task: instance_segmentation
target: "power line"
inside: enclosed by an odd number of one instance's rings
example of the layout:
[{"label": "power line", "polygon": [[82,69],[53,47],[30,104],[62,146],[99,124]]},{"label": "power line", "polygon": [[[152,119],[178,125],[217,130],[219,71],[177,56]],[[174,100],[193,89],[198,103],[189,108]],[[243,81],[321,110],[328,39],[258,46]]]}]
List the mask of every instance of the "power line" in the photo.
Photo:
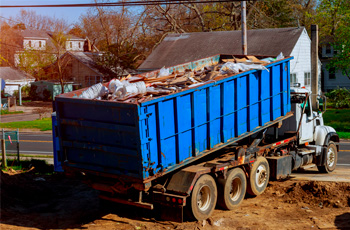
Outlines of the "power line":
[{"label": "power line", "polygon": [[[0,8],[16,8],[31,7],[29,8],[38,7],[91,7],[101,7],[122,6],[143,6],[148,5],[179,4],[189,4],[210,3],[231,2],[235,1],[237,2],[242,0],[155,0],[156,1],[135,1],[123,2],[101,3],[95,3],[73,4],[59,4],[37,5],[0,5]],[[243,0],[244,1],[250,1],[248,0]],[[256,1],[258,0],[254,0],[252,1]]]}]

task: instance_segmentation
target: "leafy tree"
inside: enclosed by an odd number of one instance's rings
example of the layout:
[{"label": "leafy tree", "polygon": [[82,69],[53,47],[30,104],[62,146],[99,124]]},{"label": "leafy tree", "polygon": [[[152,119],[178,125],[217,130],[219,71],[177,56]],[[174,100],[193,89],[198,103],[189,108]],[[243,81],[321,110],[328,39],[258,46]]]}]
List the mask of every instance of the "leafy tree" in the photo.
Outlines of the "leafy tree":
[{"label": "leafy tree", "polygon": [[350,79],[350,14],[350,1],[346,0],[323,0],[320,4],[318,10],[318,17],[321,24],[322,22],[323,37],[329,37],[333,40],[332,45],[336,52],[327,67],[329,69],[341,70],[344,75]]},{"label": "leafy tree", "polygon": [[348,25],[341,27],[336,30],[335,41],[333,44],[334,50],[338,51],[337,52],[333,58],[331,60],[328,67],[329,69],[334,68],[342,71],[342,73],[350,79],[350,28],[350,24],[348,23],[349,25]]},{"label": "leafy tree", "polygon": [[45,50],[26,49],[16,54],[18,63],[17,64],[18,67],[25,72],[31,75],[36,77],[37,80],[43,80],[47,78],[47,76],[44,71],[43,68],[48,65],[52,64],[55,60],[55,58],[49,50],[51,50],[49,48]]},{"label": "leafy tree", "polygon": [[343,108],[350,107],[350,92],[348,89],[344,88],[339,88],[334,90],[333,90],[330,92],[326,94],[326,95],[331,102],[333,103],[336,108]]},{"label": "leafy tree", "polygon": [[67,73],[68,69],[67,68],[71,61],[69,58],[63,58],[64,53],[66,52],[65,49],[67,40],[69,40],[69,35],[65,35],[62,31],[58,31],[51,34],[52,42],[54,46],[52,53],[56,61],[53,64],[54,68],[50,68],[48,69],[52,71],[50,76],[57,76],[60,82],[61,87],[61,91],[63,94],[64,90],[64,87],[65,77]]}]

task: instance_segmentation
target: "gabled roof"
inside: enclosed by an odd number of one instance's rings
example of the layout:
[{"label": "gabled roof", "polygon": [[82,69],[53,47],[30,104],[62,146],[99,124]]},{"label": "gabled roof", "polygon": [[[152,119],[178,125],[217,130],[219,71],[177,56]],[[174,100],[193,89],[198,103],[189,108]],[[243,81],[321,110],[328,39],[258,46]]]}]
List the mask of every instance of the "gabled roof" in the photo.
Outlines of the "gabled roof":
[{"label": "gabled roof", "polygon": [[74,35],[68,34],[67,36],[68,40],[84,41],[87,39],[79,37],[78,37]]},{"label": "gabled roof", "polygon": [[30,30],[26,29],[26,30],[21,31],[22,36],[25,38],[29,38],[46,39],[50,39],[50,37],[48,33],[44,31],[40,30]]},{"label": "gabled roof", "polygon": [[6,81],[13,81],[30,80],[35,80],[35,78],[20,70],[10,67],[0,67],[0,78],[4,79]]},{"label": "gabled roof", "polygon": [[[53,36],[54,32],[50,32],[46,31],[31,29],[33,30],[30,30],[27,29],[20,32],[24,39],[25,38],[49,39]],[[78,37],[74,35],[66,34],[68,40],[80,40],[85,41],[85,38]]]},{"label": "gabled roof", "polygon": [[[162,68],[184,63],[218,54],[242,54],[242,36],[241,31],[217,31],[215,32],[200,32],[176,34],[170,34],[164,38],[164,39],[138,68],[140,70],[149,70]],[[286,56],[290,55],[305,27],[294,27],[292,28],[284,28],[264,29],[248,30],[247,33],[248,46],[247,50],[249,55],[277,56],[281,51]]]},{"label": "gabled roof", "polygon": [[[50,32],[46,31],[31,29],[32,30],[27,29],[22,31],[21,30],[21,35],[24,39],[43,40],[41,39],[47,40],[47,46],[52,47],[54,47],[54,45],[52,41],[52,37],[54,33],[55,32]],[[85,38],[81,38],[73,35],[66,35],[68,41],[83,41],[87,40]]]},{"label": "gabled roof", "polygon": [[80,52],[71,52],[67,51],[64,55],[64,56],[69,55],[73,57],[83,64],[90,68],[93,71],[97,74],[101,76],[109,76],[116,75],[113,71],[105,67],[98,64],[94,59],[97,57],[98,53]]}]

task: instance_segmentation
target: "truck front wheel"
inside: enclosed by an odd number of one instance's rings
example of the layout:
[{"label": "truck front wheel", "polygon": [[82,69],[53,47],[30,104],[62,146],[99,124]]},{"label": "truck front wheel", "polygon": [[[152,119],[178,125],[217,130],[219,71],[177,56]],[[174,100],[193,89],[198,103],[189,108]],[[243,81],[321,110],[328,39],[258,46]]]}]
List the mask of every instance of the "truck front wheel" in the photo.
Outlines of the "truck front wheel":
[{"label": "truck front wheel", "polygon": [[230,210],[231,210],[239,206],[242,202],[245,196],[247,183],[246,181],[246,177],[244,171],[240,168],[236,168],[231,170],[227,173],[227,179],[221,178],[218,179],[218,187],[219,191],[218,202],[219,206],[225,209]]},{"label": "truck front wheel", "polygon": [[325,155],[325,162],[323,166],[317,166],[319,171],[323,173],[328,173],[332,172],[336,168],[337,158],[337,148],[334,142],[332,141],[330,141],[327,148]]},{"label": "truck front wheel", "polygon": [[268,161],[263,157],[258,157],[256,161],[254,163],[252,168],[250,172],[248,183],[247,190],[248,193],[253,196],[257,196],[263,193],[267,186],[269,179],[270,173]]},{"label": "truck front wheel", "polygon": [[202,175],[197,181],[192,191],[191,197],[190,208],[191,213],[194,218],[198,220],[204,220],[211,216],[212,212],[214,211],[217,199],[217,187],[215,181],[212,176],[205,174],[207,175]]}]

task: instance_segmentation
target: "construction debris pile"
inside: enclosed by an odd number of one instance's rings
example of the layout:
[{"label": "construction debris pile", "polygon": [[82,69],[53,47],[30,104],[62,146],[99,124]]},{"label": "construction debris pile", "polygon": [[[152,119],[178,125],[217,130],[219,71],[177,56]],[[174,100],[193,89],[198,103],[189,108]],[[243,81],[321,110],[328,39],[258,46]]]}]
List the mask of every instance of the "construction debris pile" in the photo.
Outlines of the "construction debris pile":
[{"label": "construction debris pile", "polygon": [[140,103],[160,96],[167,95],[204,84],[222,79],[229,76],[252,69],[265,70],[269,70],[263,65],[274,61],[279,60],[284,58],[282,53],[276,58],[266,58],[260,60],[254,56],[246,56],[246,58],[242,58],[222,59],[223,62],[217,65],[207,66],[198,71],[187,69],[182,72],[178,72],[170,73],[169,69],[163,68],[160,70],[156,77],[147,77],[142,75],[130,76],[132,75],[119,79],[114,79],[109,82],[107,87],[100,83],[94,85],[81,93],[80,98],[126,102],[131,103]]}]

